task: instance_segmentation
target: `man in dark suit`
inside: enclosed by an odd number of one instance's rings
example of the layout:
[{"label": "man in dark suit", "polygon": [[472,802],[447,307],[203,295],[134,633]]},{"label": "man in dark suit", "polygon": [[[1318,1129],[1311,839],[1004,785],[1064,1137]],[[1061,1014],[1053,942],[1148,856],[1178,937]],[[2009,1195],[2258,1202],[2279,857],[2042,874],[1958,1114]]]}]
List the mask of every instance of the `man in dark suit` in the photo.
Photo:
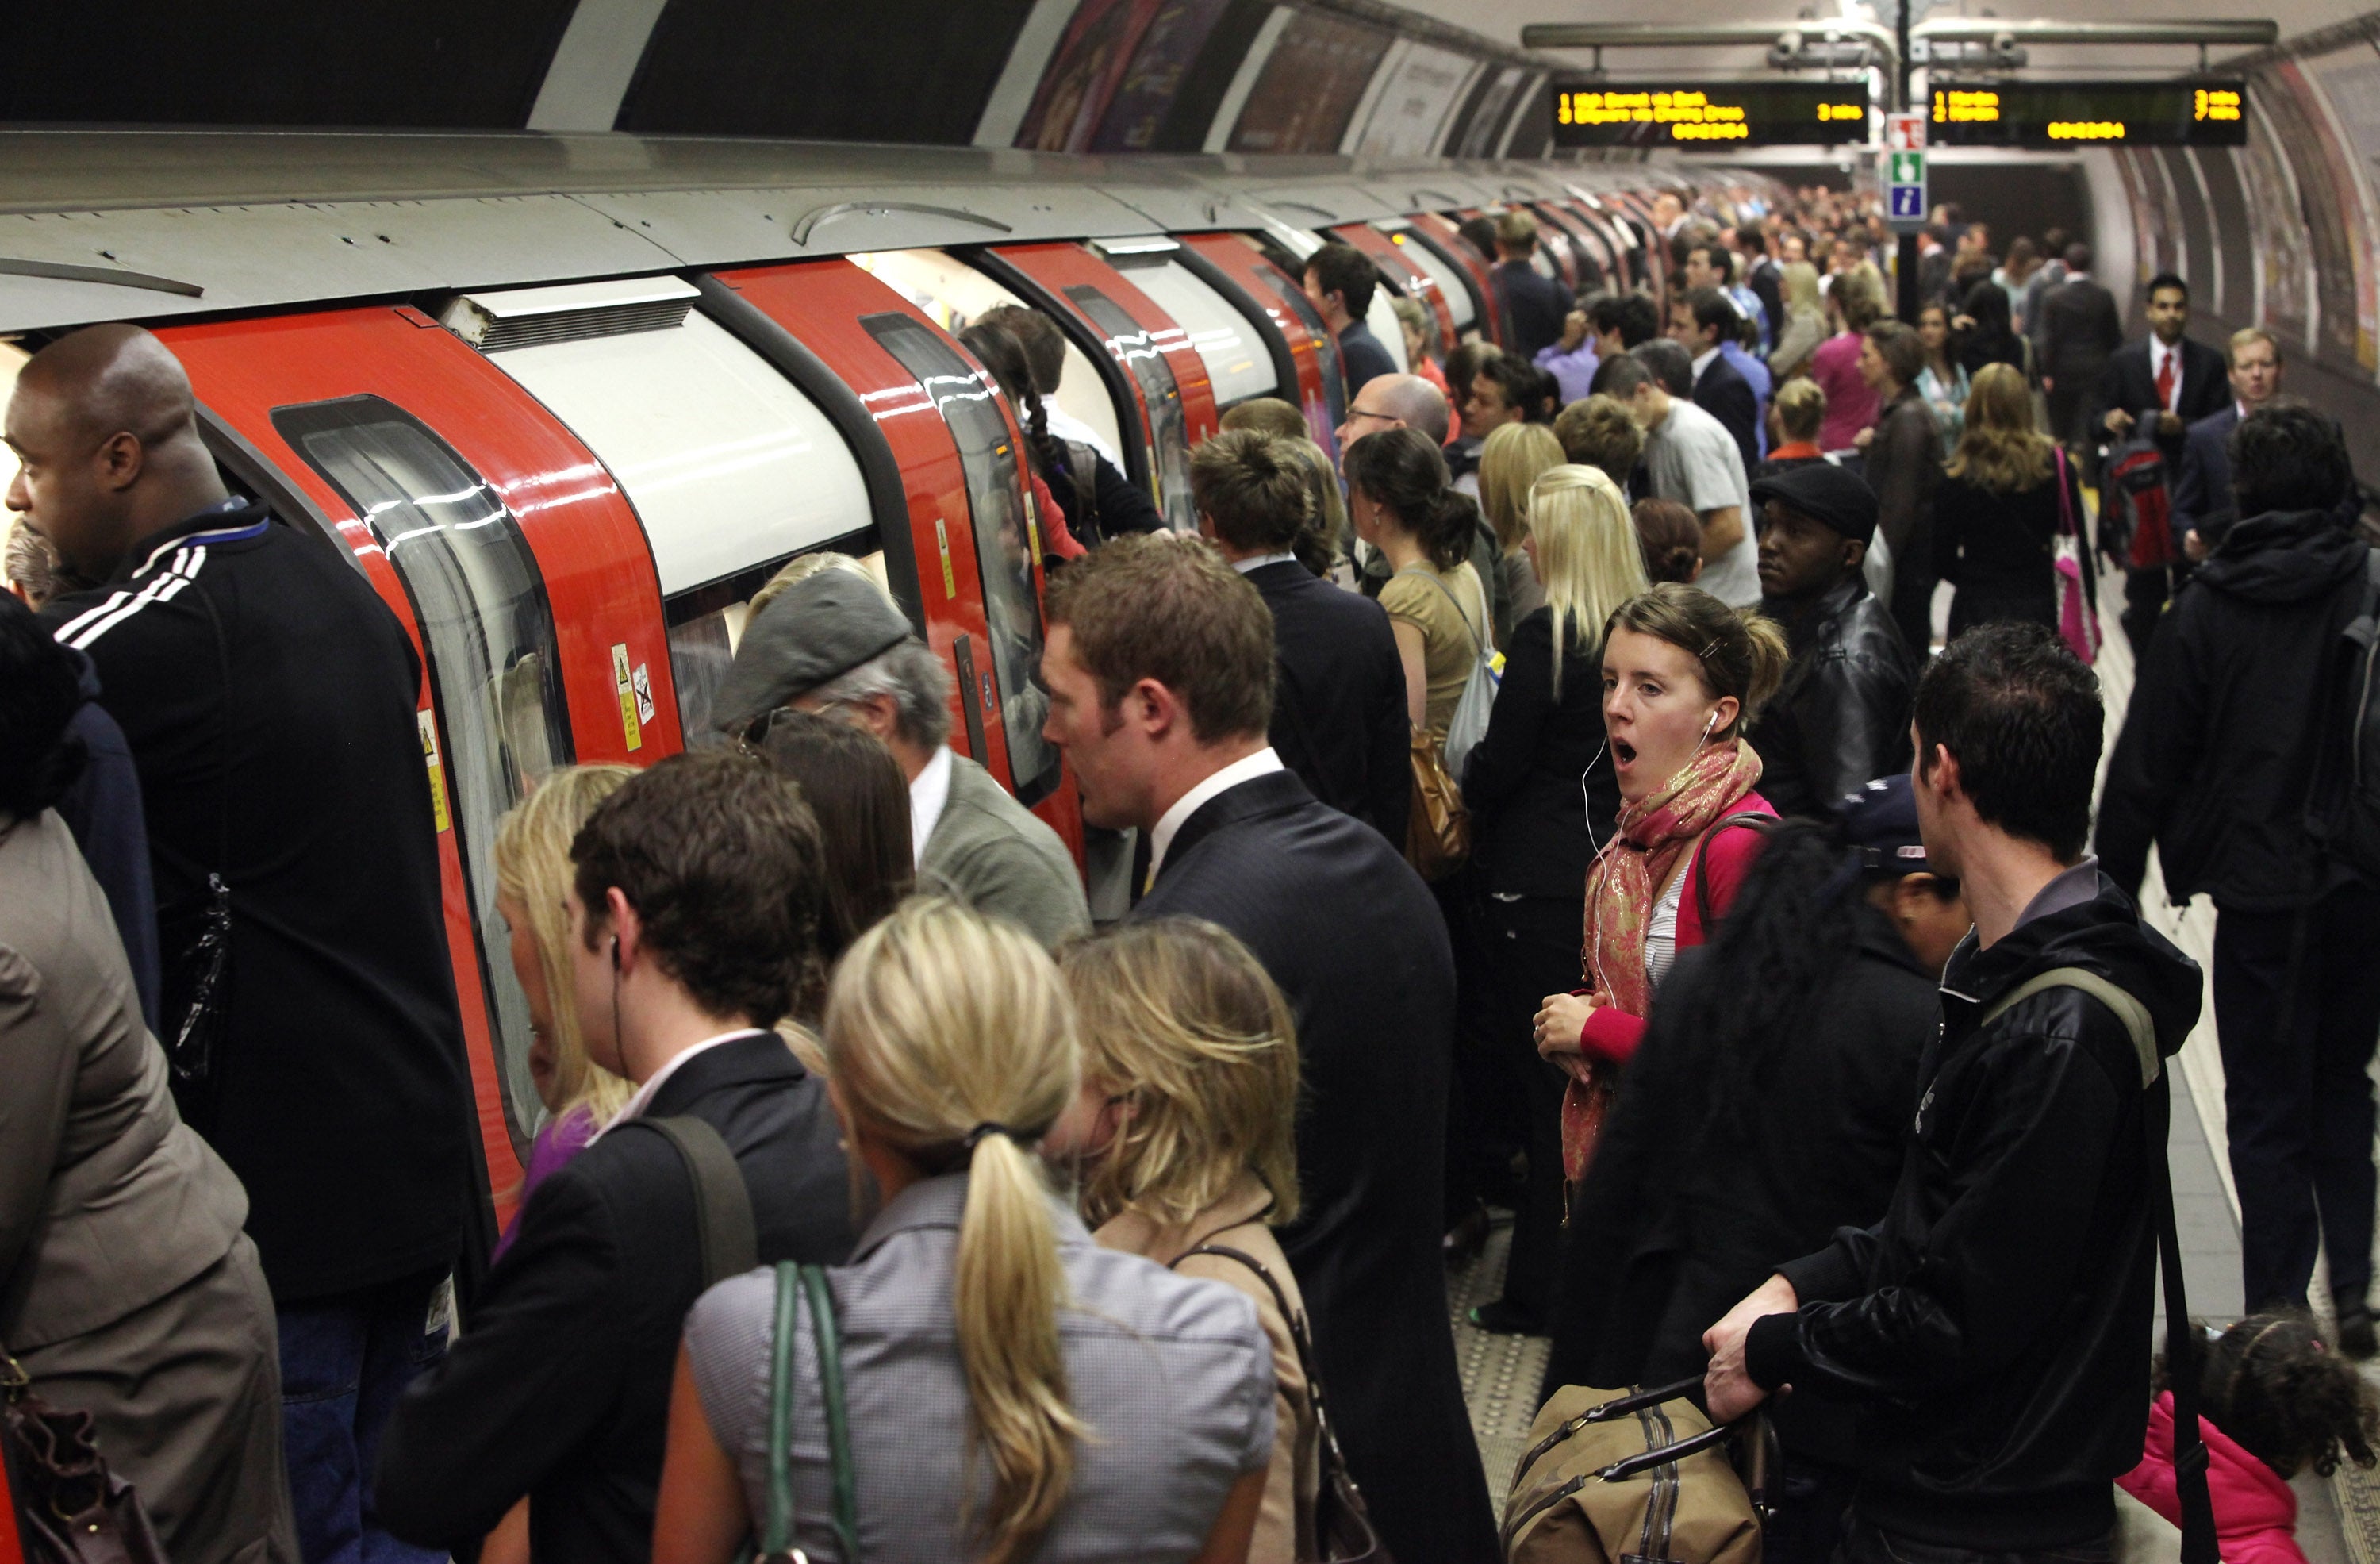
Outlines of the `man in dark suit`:
[{"label": "man in dark suit", "polygon": [[1387,616],[1375,601],[1317,578],[1291,552],[1306,523],[1312,503],[1295,454],[1269,435],[1252,430],[1222,434],[1200,445],[1192,455],[1191,484],[1202,531],[1232,566],[1257,586],[1271,614],[1276,653],[1274,700],[1268,738],[1283,763],[1318,800],[1378,828],[1391,846],[1402,850],[1411,791],[1409,727],[1402,666]]},{"label": "man in dark suit", "polygon": [[[2280,398],[2285,362],[2278,341],[2262,327],[2247,327],[2233,334],[2228,345],[2228,378],[2233,400],[2220,411],[2192,423],[2186,433],[2180,472],[2171,493],[2172,523],[2189,558],[2199,562],[2214,552],[2237,515],[2228,443],[2243,418]],[[2363,508],[2360,490],[2351,480],[2338,500],[2338,514],[2342,527],[2353,527]]]},{"label": "man in dark suit", "polygon": [[1532,263],[1538,243],[1537,223],[1524,211],[1515,207],[1498,221],[1496,237],[1500,263],[1494,269],[1495,306],[1500,312],[1504,348],[1527,362],[1534,362],[1538,351],[1562,338],[1565,319],[1574,303],[1563,286],[1536,270]]},{"label": "man in dark suit", "polygon": [[2083,411],[2109,360],[2123,341],[2120,317],[2111,293],[2089,277],[2093,256],[2089,246],[2076,242],[2066,249],[2066,280],[2049,291],[2042,302],[2036,339],[2053,436],[2064,442],[2082,443]]},{"label": "man in dark suit", "polygon": [[1396,1558],[1463,1564],[1500,1558],[1480,1460],[1462,1397],[1446,1304],[1439,1231],[1454,984],[1450,941],[1428,889],[1377,832],[1318,802],[1267,743],[1274,641],[1260,593],[1196,540],[1154,535],[1119,540],[1062,571],[1050,586],[1043,673],[1051,696],[1046,736],[1062,748],[1080,784],[1086,821],[1149,833],[1153,886],[1132,916],[1208,918],[1245,940],[1283,992],[1295,1017],[1305,1106],[1298,1119],[1297,1155],[1305,1214],[1280,1236],[1304,1292],[1334,1422],[1385,1546]]},{"label": "man in dark suit", "polygon": [[1334,241],[1324,246],[1308,258],[1304,274],[1304,290],[1337,342],[1343,378],[1352,394],[1377,377],[1399,373],[1396,363],[1367,324],[1367,312],[1379,280],[1379,271],[1373,260],[1351,245]]},{"label": "man in dark suit", "polygon": [[[2191,307],[2187,284],[2172,274],[2160,274],[2148,284],[2145,312],[2151,331],[2147,339],[2119,348],[2103,372],[2094,402],[2097,435],[2112,446],[2138,438],[2152,439],[2162,455],[2169,496],[2182,466],[2188,425],[2221,411],[2231,399],[2221,353],[2186,336]],[[2142,654],[2184,568],[2168,564],[2127,568],[2122,622],[2137,656]],[[2178,544],[2183,531],[2177,521],[2171,531]]]},{"label": "man in dark suit", "polygon": [[[794,787],[759,761],[712,750],[668,758],[626,783],[593,814],[577,837],[572,950],[577,1011],[589,1058],[639,1084],[624,1111],[583,1152],[536,1186],[458,1343],[399,1403],[380,1454],[376,1497],[388,1530],[407,1541],[458,1550],[473,1547],[526,1497],[533,1556],[585,1562],[648,1559],[683,1316],[708,1284],[706,1264],[740,1270],[757,1261],[840,1262],[853,1244],[851,1193],[836,1120],[823,1088],[770,1028],[816,984],[823,868],[818,823]],[[672,1141],[642,1120],[667,1120],[730,1155],[748,1200],[748,1251],[710,1252],[697,1183]]]},{"label": "man in dark suit", "polygon": [[1693,402],[1718,420],[1728,430],[1742,456],[1746,472],[1761,461],[1759,400],[1752,385],[1723,350],[1741,328],[1742,318],[1735,304],[1716,287],[1694,288],[1671,299],[1670,336],[1683,346],[1694,362]]}]

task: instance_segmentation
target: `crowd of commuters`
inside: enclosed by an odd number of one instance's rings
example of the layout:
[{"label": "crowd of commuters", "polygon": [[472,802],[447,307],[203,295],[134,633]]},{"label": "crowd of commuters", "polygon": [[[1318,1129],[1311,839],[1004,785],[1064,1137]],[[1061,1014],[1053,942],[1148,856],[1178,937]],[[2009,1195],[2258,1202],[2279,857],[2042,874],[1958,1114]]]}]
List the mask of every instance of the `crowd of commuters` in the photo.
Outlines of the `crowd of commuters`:
[{"label": "crowd of commuters", "polygon": [[[705,733],[655,764],[552,769],[503,821],[492,859],[540,1115],[504,1231],[483,1184],[421,748],[421,666],[367,581],[217,476],[181,366],[137,327],[91,327],[33,357],[7,409],[29,605],[0,596],[0,1346],[134,1485],[174,1559],[731,1560],[753,1545],[825,1558],[1322,1560],[1363,1533],[1408,1563],[1500,1556],[1447,1314],[1446,1269],[1512,1210],[1503,1291],[1472,1323],[1553,1338],[1546,1387],[1681,1381],[1718,1423],[1773,1402],[1784,1465],[1770,1558],[2110,1559],[2118,1482],[2168,1513],[2180,1504],[2171,1376],[2202,1375],[2219,1495],[2373,1452],[2373,1399],[2325,1347],[2370,1355],[2380,821],[2362,790],[2348,629],[2378,601],[2338,430],[2279,391],[2280,345],[2242,331],[2221,355],[2189,339],[2186,284],[2150,284],[2147,341],[2124,348],[2086,248],[1946,223],[1922,248],[1918,320],[1888,319],[1879,224],[1848,197],[1812,191],[1731,228],[1661,199],[1661,292],[1563,292],[1524,214],[1473,224],[1504,341],[1433,356],[1434,321],[1400,310],[1408,373],[1365,325],[1381,274],[1345,245],[1317,250],[1303,279],[1348,369],[1347,419],[1334,433],[1273,398],[1239,404],[1188,465],[1199,536],[1175,536],[1097,438],[1054,407],[1065,340],[1032,310],[997,310],[959,333],[1015,418],[1049,558],[1033,711],[1094,836],[1122,846],[1131,882],[1099,920],[1068,842],[952,743],[952,676],[860,561],[808,555],[753,598]],[[2203,975],[2135,907],[2154,844],[2168,895],[2216,902],[2214,1000],[2252,1322],[2153,1362],[2150,1304],[2171,1056],[2198,1021]],[[2070,611],[2092,613],[2091,479],[2142,665],[2089,849],[2106,714]],[[2336,1319],[2305,1313],[2319,1252]]]}]

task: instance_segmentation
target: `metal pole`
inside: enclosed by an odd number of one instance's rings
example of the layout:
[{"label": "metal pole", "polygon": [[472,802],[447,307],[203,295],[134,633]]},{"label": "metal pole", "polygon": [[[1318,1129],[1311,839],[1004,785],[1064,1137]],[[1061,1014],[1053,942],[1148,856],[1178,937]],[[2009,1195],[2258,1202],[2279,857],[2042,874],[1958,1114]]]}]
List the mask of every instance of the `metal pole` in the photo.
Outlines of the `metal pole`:
[{"label": "metal pole", "polygon": [[[1906,324],[1915,325],[1919,312],[1919,236],[1913,232],[1900,234],[1897,248],[1897,314]],[[1896,31],[1897,59],[1893,62],[1891,97],[1894,109],[1904,111],[1911,107],[1911,0],[1899,0]]]}]

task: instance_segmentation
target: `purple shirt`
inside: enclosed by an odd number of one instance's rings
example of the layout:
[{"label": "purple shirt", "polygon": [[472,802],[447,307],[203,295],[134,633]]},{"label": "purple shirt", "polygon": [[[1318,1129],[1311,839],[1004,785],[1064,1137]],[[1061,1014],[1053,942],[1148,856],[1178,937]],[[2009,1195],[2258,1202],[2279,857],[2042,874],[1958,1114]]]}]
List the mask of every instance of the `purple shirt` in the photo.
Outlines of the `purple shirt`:
[{"label": "purple shirt", "polygon": [[1536,365],[1551,373],[1557,381],[1564,406],[1587,397],[1599,362],[1594,341],[1591,336],[1577,348],[1568,353],[1561,352],[1559,341],[1539,349],[1535,358]]},{"label": "purple shirt", "polygon": [[501,1259],[517,1234],[521,1214],[537,1186],[577,1156],[593,1140],[600,1127],[592,1111],[581,1104],[551,1119],[536,1133],[520,1191],[519,1204],[491,1254],[491,1262]]}]

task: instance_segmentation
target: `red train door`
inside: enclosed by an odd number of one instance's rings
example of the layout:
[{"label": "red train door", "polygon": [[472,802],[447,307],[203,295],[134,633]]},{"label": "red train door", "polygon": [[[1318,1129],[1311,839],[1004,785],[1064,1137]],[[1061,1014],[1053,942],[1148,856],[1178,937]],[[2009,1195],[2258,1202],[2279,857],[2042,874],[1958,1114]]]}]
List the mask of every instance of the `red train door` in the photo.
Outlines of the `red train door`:
[{"label": "red train door", "polygon": [[927,640],[956,674],[954,696],[965,748],[1060,833],[1082,860],[1079,794],[1066,782],[1061,755],[1039,736],[1047,698],[1039,680],[1038,545],[1023,488],[1014,430],[986,371],[901,294],[844,259],[722,271],[705,280],[797,340],[857,397],[889,444],[900,471]]},{"label": "red train door", "polygon": [[1297,281],[1269,258],[1256,239],[1241,233],[1205,233],[1184,236],[1184,263],[1204,272],[1219,287],[1226,281],[1237,286],[1244,297],[1264,312],[1291,357],[1308,428],[1317,443],[1336,460],[1336,429],[1345,420],[1347,394],[1335,343]]},{"label": "red train door", "polygon": [[653,564],[636,518],[594,455],[468,346],[413,310],[381,307],[161,329],[211,412],[326,519],[414,635],[427,671],[422,722],[426,764],[439,803],[445,914],[488,1175],[500,1216],[508,1218],[539,1106],[527,1069],[528,1020],[495,909],[492,851],[496,821],[546,769],[575,761],[644,762],[679,748],[677,710]]},{"label": "red train door", "polygon": [[1328,230],[1330,236],[1361,250],[1379,265],[1385,276],[1402,291],[1430,307],[1439,323],[1441,357],[1460,344],[1453,312],[1434,276],[1405,257],[1399,246],[1367,222],[1343,224]]},{"label": "red train door", "polygon": [[1192,532],[1197,525],[1188,481],[1188,451],[1218,429],[1218,410],[1208,373],[1187,332],[1121,273],[1078,243],[1002,245],[966,253],[969,261],[1002,285],[1102,342],[1111,363],[1123,372],[1126,404],[1139,410],[1159,509],[1174,530]]},{"label": "red train door", "polygon": [[1391,235],[1392,240],[1403,239],[1425,248],[1440,270],[1452,273],[1456,285],[1469,290],[1478,331],[1499,345],[1503,344],[1503,324],[1494,273],[1499,257],[1484,257],[1461,235],[1455,223],[1436,212],[1415,214],[1407,233]]}]

